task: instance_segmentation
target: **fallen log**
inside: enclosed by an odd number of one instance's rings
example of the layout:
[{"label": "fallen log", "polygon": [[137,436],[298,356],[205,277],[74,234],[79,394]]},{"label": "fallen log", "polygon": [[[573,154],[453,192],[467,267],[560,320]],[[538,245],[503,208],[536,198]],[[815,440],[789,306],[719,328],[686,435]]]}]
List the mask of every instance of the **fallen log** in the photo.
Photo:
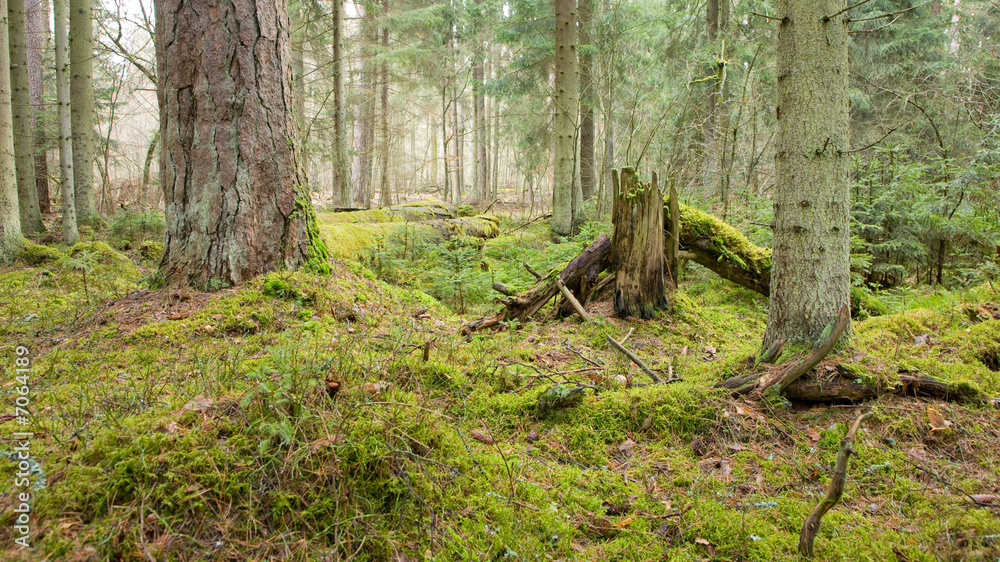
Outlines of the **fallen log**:
[{"label": "fallen log", "polygon": [[555,280],[557,276],[570,292],[580,300],[585,300],[586,289],[593,286],[599,274],[609,267],[612,255],[610,238],[603,233],[578,256],[570,261],[561,271],[554,270],[540,278],[534,286],[519,296],[498,300],[506,308],[498,312],[475,321],[463,327],[462,333],[467,335],[472,332],[496,326],[504,321],[513,320],[525,321],[533,316],[560,291]]},{"label": "fallen log", "polygon": [[374,223],[407,222],[452,219],[456,217],[456,210],[454,206],[448,203],[432,199],[415,202],[399,204],[379,209],[348,210],[332,209],[332,212],[317,212],[317,219],[320,224],[356,223]]},{"label": "fallen log", "polygon": [[[754,244],[735,228],[722,220],[700,210],[682,203],[678,203],[680,217],[679,240],[680,249],[690,253],[696,263],[705,267],[722,277],[765,296],[769,296],[771,265],[771,250]],[[670,212],[671,202],[669,198],[664,204],[668,223],[667,229],[668,233],[672,226],[673,216]]]},{"label": "fallen log", "polygon": [[329,251],[331,257],[341,259],[357,259],[382,242],[392,239],[402,245],[433,242],[448,239],[455,235],[461,235],[484,239],[496,237],[500,232],[498,219],[491,216],[478,216],[473,217],[414,222],[352,223],[324,223],[321,218],[319,229]]},{"label": "fallen log", "polygon": [[[830,403],[860,402],[887,394],[916,397],[934,398],[951,401],[974,403],[987,402],[986,397],[977,389],[970,385],[958,383],[950,383],[931,377],[914,375],[904,370],[898,376],[898,385],[886,388],[878,388],[863,381],[850,365],[833,360],[826,360],[787,386],[782,395],[793,402]],[[734,396],[739,395],[738,390],[759,378],[759,372],[734,377],[716,385],[717,388],[725,388],[733,391]]]}]

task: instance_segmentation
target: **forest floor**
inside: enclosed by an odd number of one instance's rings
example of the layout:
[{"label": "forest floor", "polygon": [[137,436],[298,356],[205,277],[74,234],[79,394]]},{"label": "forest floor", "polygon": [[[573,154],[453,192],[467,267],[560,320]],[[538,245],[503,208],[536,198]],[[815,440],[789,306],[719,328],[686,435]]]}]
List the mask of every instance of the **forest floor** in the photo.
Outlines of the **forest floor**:
[{"label": "forest floor", "polygon": [[[605,225],[592,225],[575,241],[553,245],[544,222],[504,226],[504,234],[482,246],[455,241],[423,247],[387,240],[358,261],[334,261],[332,275],[276,272],[234,289],[207,294],[187,289],[147,290],[142,280],[154,270],[162,247],[141,235],[62,247],[30,247],[23,261],[0,270],[4,379],[0,475],[0,558],[7,560],[738,560],[794,560],[801,523],[825,493],[839,443],[862,406],[874,413],[857,436],[844,497],[822,521],[815,552],[823,560],[1000,560],[1000,420],[996,401],[967,405],[886,394],[867,404],[771,406],[730,397],[712,386],[738,372],[758,350],[766,320],[766,299],[691,266],[676,296],[674,310],[649,321],[615,319],[606,301],[588,306],[600,319],[583,324],[575,318],[507,325],[500,331],[461,336],[462,324],[496,308],[489,290],[494,279],[522,291],[533,282],[520,263],[545,271],[573,256]],[[854,321],[851,342],[836,355],[888,391],[900,369],[974,386],[993,398],[1000,394],[1000,296],[986,286],[951,290],[897,290],[878,295],[890,314]],[[669,384],[640,386],[649,378],[607,344],[606,334],[620,340],[631,332],[626,344],[652,367],[680,378]],[[15,545],[18,498],[31,492],[30,550]],[[31,431],[29,482],[16,481],[15,431]],[[13,414],[21,386],[28,386],[29,420],[20,426]],[[15,344],[30,361],[26,378],[17,381]]]}]

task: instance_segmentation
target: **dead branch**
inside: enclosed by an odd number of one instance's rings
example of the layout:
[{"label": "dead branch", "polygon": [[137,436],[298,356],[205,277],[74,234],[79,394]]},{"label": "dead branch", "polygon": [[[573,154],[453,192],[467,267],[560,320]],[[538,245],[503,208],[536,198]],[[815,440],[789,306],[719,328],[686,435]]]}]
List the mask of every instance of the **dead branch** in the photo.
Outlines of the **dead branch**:
[{"label": "dead branch", "polygon": [[808,557],[813,557],[813,544],[823,516],[840,500],[845,486],[849,457],[856,452],[852,445],[855,436],[863,421],[872,415],[869,411],[859,415],[852,424],[846,436],[841,442],[832,479],[826,496],[814,509],[805,521],[801,530],[798,548],[801,555]]},{"label": "dead branch", "polygon": [[614,348],[623,354],[644,372],[652,378],[654,382],[658,384],[664,382],[661,378],[647,366],[644,362],[609,335],[606,335],[607,339]]},{"label": "dead branch", "polygon": [[566,301],[570,303],[581,318],[585,322],[589,321],[591,318],[580,303],[567,288],[563,282],[559,277],[555,277],[555,282],[558,289]]}]

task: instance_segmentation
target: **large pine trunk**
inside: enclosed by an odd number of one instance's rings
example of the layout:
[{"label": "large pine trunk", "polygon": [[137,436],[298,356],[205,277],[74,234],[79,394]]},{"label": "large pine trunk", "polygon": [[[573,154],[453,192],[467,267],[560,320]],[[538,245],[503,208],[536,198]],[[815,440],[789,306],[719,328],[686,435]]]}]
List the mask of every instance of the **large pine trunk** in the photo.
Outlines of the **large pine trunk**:
[{"label": "large pine trunk", "polygon": [[[19,208],[14,157],[10,81],[10,67],[8,29],[7,25],[0,25],[0,263],[10,262],[18,256],[24,243],[20,228]],[[7,10],[6,0],[0,0],[0,14]]]},{"label": "large pine trunk", "polygon": [[11,96],[17,183],[21,229],[23,234],[32,235],[44,230],[40,215],[37,189],[35,179],[28,85],[26,35],[26,20],[23,0],[11,0],[8,5]]},{"label": "large pine trunk", "polygon": [[642,184],[633,168],[622,168],[619,187],[616,191],[612,213],[613,233],[612,244],[614,255],[615,275],[614,310],[621,317],[632,316],[647,319],[653,317],[657,310],[666,306],[665,262],[664,253],[664,206],[663,197],[654,175],[652,183]]},{"label": "large pine trunk", "polygon": [[297,167],[290,73],[289,23],[284,1],[259,3],[244,0],[222,5],[210,0],[165,0],[156,2],[158,90],[162,136],[161,171],[167,226],[161,273],[168,283],[187,284],[206,289],[238,284],[262,272],[282,268],[294,268],[310,258],[325,263],[325,249],[319,239],[308,191]]},{"label": "large pine trunk", "polygon": [[93,146],[94,127],[93,122],[94,105],[93,98],[93,33],[92,0],[70,0],[69,33],[70,69],[70,93],[73,152],[74,191],[77,220],[81,223],[92,223],[98,219],[93,182],[93,169],[94,165]]},{"label": "large pine trunk", "polygon": [[596,163],[596,152],[595,148],[596,132],[594,113],[597,98],[593,82],[593,72],[594,60],[591,35],[593,4],[594,0],[578,0],[579,21],[579,36],[581,47],[579,51],[579,61],[580,77],[579,81],[580,107],[580,184],[583,201],[588,201],[595,195],[598,170]]},{"label": "large pine trunk", "polygon": [[777,17],[780,21],[777,54],[776,161],[776,183],[773,199],[775,223],[768,321],[764,339],[764,349],[780,338],[795,343],[813,343],[841,307],[849,304],[849,265],[850,247],[848,165],[848,38],[845,15],[828,18],[845,8],[844,0],[778,0]]}]

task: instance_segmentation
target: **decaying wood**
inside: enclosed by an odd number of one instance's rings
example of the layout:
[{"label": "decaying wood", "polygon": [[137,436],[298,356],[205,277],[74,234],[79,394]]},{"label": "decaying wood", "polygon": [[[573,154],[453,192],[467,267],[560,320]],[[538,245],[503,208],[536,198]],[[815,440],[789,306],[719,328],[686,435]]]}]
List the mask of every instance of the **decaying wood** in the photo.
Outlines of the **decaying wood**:
[{"label": "decaying wood", "polygon": [[[951,384],[929,376],[917,376],[904,372],[900,374],[898,380],[899,384],[890,388],[877,388],[863,382],[850,366],[828,359],[788,385],[782,395],[794,402],[829,403],[860,402],[887,394],[926,397],[954,401],[975,403],[986,402],[986,397],[972,386]],[[715,386],[737,391],[755,383],[760,377],[760,373],[756,372],[731,378]]]},{"label": "decaying wood", "polygon": [[[690,206],[678,202],[677,207],[680,216],[679,239],[679,249],[693,254],[693,261],[711,270],[721,277],[745,287],[765,296],[769,296],[770,285],[771,255],[770,249],[754,245],[745,236],[732,226],[718,218]],[[669,200],[665,203],[666,213],[673,204],[673,200]]]},{"label": "decaying wood", "polygon": [[516,293],[506,285],[495,280],[492,284],[492,289],[508,297],[517,295]]},{"label": "decaying wood", "polygon": [[809,354],[790,366],[774,374],[769,375],[761,379],[755,394],[761,396],[773,385],[779,395],[784,391],[786,387],[818,364],[832,349],[850,322],[850,309],[848,305],[843,305],[839,311],[837,317],[826,326]]},{"label": "decaying wood", "polygon": [[[830,351],[839,339],[850,320],[849,307],[843,306],[837,315],[827,326],[809,354],[786,366],[779,368],[773,367],[751,373],[735,376],[715,386],[719,388],[729,388],[734,396],[744,395],[753,393],[759,397],[763,395],[770,387],[775,386],[778,394],[782,393],[789,385],[816,366]],[[772,354],[770,348],[764,355]],[[780,349],[774,351],[775,358]]]},{"label": "decaying wood", "polygon": [[872,415],[869,411],[858,416],[852,424],[846,436],[841,442],[834,471],[826,497],[815,508],[805,521],[801,530],[798,548],[801,555],[808,557],[813,557],[813,544],[823,516],[840,500],[845,486],[849,459],[850,455],[856,453],[853,447],[853,440],[863,421]]},{"label": "decaying wood", "polygon": [[626,167],[621,170],[619,186],[615,199],[612,220],[614,231],[612,240],[615,275],[614,310],[619,317],[652,318],[658,309],[665,308],[667,304],[665,274],[663,215],[664,211],[663,198],[654,173],[652,182],[647,184],[642,183],[633,169]]},{"label": "decaying wood", "polygon": [[615,340],[609,335],[606,335],[607,339],[614,349],[625,355],[629,359],[644,372],[651,377],[654,383],[661,383],[664,381],[639,358],[620,343]]}]

